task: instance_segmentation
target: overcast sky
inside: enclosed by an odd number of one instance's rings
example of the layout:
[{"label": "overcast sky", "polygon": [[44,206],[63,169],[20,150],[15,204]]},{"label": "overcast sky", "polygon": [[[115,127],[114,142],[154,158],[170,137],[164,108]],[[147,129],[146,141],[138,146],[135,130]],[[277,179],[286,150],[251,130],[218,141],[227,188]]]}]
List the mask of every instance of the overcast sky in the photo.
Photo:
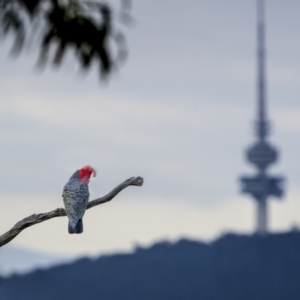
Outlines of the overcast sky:
[{"label": "overcast sky", "polygon": [[[140,175],[146,180],[143,188],[129,187],[111,202],[88,211],[84,219],[84,235],[68,236],[66,218],[57,218],[27,229],[11,242],[11,246],[57,255],[93,254],[130,249],[136,244],[146,245],[160,239],[177,239],[184,236],[200,239],[213,239],[224,231],[253,232],[255,219],[255,203],[250,197],[241,194],[238,179],[241,175],[254,174],[254,170],[244,161],[244,151],[254,140],[254,125],[256,104],[256,62],[255,1],[223,0],[135,0],[133,6],[134,26],[124,29],[128,42],[130,54],[126,64],[113,76],[107,86],[99,83],[96,69],[86,77],[81,75],[75,62],[70,57],[60,70],[49,68],[41,74],[33,70],[37,55],[24,53],[16,60],[9,58],[9,42],[0,44],[1,69],[0,154],[2,177],[0,184],[0,228],[3,233],[22,218],[33,213],[45,212],[62,206],[61,192],[64,185],[75,170],[87,164],[97,168],[98,176],[90,182],[91,199],[103,195],[127,178]],[[280,161],[270,172],[287,176],[286,193],[284,201],[270,200],[270,227],[272,231],[287,230],[294,224],[300,224],[300,167],[298,161],[300,150],[300,1],[267,0],[268,112],[272,128],[270,140],[280,151]]]}]

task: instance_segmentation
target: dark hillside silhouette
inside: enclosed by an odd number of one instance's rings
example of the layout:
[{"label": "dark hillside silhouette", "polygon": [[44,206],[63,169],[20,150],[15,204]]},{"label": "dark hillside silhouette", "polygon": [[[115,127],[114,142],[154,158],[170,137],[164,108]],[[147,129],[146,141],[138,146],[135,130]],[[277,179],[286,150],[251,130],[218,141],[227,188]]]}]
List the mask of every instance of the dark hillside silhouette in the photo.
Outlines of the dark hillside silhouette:
[{"label": "dark hillside silhouette", "polygon": [[300,233],[294,232],[281,234],[274,234],[263,237],[257,236],[244,236],[229,234],[222,237],[210,244],[187,240],[181,240],[174,244],[166,242],[158,243],[147,249],[139,248],[132,254],[119,254],[108,256],[104,256],[94,260],[84,258],[72,264],[55,267],[44,271],[40,270],[24,276],[14,276],[3,281],[1,293],[4,299],[14,300],[19,299],[43,300],[88,299],[114,300],[118,299],[127,300],[141,299],[146,300],[161,299],[166,300],[187,299],[228,300],[300,300]]}]

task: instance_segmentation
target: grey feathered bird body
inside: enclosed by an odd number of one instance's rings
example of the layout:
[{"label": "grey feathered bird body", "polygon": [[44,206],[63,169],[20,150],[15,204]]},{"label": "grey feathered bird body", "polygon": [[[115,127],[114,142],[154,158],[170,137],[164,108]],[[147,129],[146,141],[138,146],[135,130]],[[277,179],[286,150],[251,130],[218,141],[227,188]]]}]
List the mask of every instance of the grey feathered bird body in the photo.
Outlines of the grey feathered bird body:
[{"label": "grey feathered bird body", "polygon": [[79,171],[76,171],[71,177],[67,183],[64,187],[62,195],[67,215],[69,219],[69,233],[83,233],[83,226],[82,219],[86,210],[89,199],[89,193],[88,182],[82,182],[79,178]]}]

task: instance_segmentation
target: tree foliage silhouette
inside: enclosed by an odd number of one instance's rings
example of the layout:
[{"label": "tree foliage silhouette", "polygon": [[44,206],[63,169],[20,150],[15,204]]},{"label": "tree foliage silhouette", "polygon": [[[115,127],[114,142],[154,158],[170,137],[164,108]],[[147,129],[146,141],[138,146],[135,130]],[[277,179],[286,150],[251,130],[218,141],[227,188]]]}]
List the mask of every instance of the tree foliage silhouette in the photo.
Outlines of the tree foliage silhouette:
[{"label": "tree foliage silhouette", "polygon": [[15,40],[12,52],[16,54],[20,53],[26,43],[32,43],[34,34],[40,38],[39,43],[40,52],[38,63],[39,67],[44,67],[50,56],[52,64],[60,66],[67,50],[75,50],[72,51],[83,70],[88,70],[94,62],[99,65],[99,70],[102,80],[111,74],[114,68],[124,61],[127,55],[126,41],[124,35],[117,27],[122,22],[117,22],[117,20],[125,22],[130,20],[130,0],[122,0],[119,14],[115,13],[109,5],[99,0],[92,1],[74,0],[0,0],[0,24],[2,31],[2,37],[9,35],[14,34]]}]

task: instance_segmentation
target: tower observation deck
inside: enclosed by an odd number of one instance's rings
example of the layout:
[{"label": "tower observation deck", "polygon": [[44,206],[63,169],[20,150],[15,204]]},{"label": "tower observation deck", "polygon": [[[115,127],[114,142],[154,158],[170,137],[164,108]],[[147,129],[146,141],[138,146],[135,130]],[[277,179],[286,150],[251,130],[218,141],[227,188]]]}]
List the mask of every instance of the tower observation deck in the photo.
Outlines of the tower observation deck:
[{"label": "tower observation deck", "polygon": [[257,84],[258,110],[258,115],[255,126],[255,133],[257,140],[253,145],[249,147],[246,153],[247,160],[255,166],[257,170],[257,174],[253,176],[244,176],[240,178],[243,192],[252,195],[257,204],[257,217],[256,232],[261,235],[268,233],[268,222],[267,201],[270,196],[281,198],[283,194],[283,176],[271,176],[267,174],[268,167],[276,162],[278,158],[278,152],[273,146],[268,143],[267,138],[269,134],[269,123],[267,119],[266,102],[266,83],[265,60],[265,0],[257,0],[257,38],[258,46],[257,57],[258,61],[257,68],[257,73],[258,77]]}]

